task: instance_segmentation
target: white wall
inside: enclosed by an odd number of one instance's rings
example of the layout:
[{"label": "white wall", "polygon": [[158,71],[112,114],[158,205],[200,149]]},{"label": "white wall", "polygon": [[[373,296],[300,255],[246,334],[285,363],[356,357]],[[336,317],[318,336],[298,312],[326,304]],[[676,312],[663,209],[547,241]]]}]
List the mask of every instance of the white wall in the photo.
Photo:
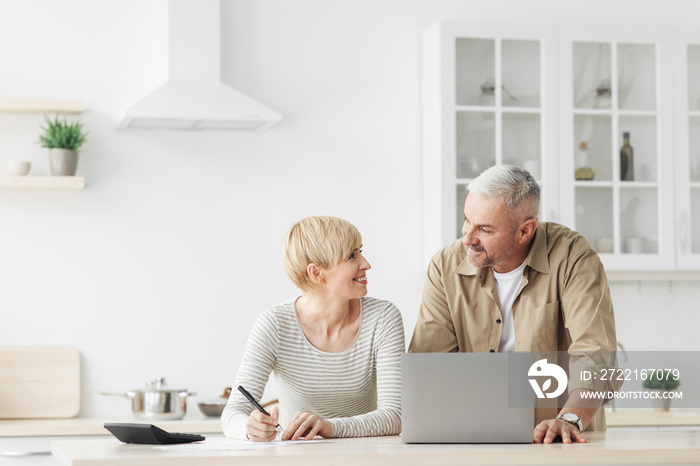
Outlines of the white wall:
[{"label": "white wall", "polygon": [[[374,267],[369,275],[371,295],[394,301],[403,312],[408,338],[414,325],[422,287],[419,126],[419,32],[437,19],[542,23],[603,21],[612,24],[634,17],[638,23],[687,26],[698,17],[694,1],[597,1],[579,2],[502,0],[498,1],[442,0],[222,0],[222,80],[284,114],[284,123],[266,133],[212,132],[116,132],[115,126],[125,108],[165,80],[165,0],[102,2],[83,0],[1,0],[0,5],[0,97],[82,98],[88,110],[80,118],[90,132],[77,172],[86,177],[87,189],[74,193],[0,191],[1,236],[0,289],[2,316],[0,344],[70,344],[81,350],[83,368],[83,417],[128,414],[127,400],[100,396],[99,390],[127,390],[161,374],[175,384],[198,391],[200,399],[213,397],[232,382],[248,331],[260,310],[297,294],[279,268],[280,239],[291,223],[311,213],[346,217],[363,232],[366,255]],[[700,287],[613,287],[620,339],[629,349],[700,349],[693,331],[700,319],[691,309],[700,296]],[[0,173],[4,160],[31,159],[34,174],[47,173],[45,154],[35,143],[42,117],[0,115]],[[651,348],[640,334],[651,328],[664,329]]]}]

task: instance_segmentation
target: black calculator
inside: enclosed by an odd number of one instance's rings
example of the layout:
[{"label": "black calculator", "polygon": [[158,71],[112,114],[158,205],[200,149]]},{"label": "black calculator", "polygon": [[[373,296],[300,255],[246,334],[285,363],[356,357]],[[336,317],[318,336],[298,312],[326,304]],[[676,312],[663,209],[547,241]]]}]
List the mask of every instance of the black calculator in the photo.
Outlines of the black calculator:
[{"label": "black calculator", "polygon": [[196,434],[178,433],[172,433],[150,424],[126,423],[105,423],[104,428],[111,432],[116,438],[125,443],[136,444],[175,444],[188,443],[205,440],[204,436]]}]

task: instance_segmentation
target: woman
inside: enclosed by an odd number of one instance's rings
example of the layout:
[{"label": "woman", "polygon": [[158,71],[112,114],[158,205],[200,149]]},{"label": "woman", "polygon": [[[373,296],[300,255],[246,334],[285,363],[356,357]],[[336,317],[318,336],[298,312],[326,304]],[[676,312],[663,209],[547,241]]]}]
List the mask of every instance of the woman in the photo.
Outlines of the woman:
[{"label": "woman", "polygon": [[361,235],[352,224],[340,218],[317,216],[298,221],[286,235],[282,259],[284,271],[302,292],[300,296],[269,309],[258,318],[250,335],[234,386],[242,385],[259,401],[271,372],[275,374],[280,406],[271,409],[269,417],[255,409],[237,390],[233,391],[222,415],[222,428],[225,436],[269,442],[275,438],[278,422],[282,427],[281,440],[307,440],[319,435],[325,438],[394,435],[401,431],[400,404],[400,358],[405,349],[402,318],[397,308],[390,302],[368,297],[366,271],[371,268],[361,251]]}]

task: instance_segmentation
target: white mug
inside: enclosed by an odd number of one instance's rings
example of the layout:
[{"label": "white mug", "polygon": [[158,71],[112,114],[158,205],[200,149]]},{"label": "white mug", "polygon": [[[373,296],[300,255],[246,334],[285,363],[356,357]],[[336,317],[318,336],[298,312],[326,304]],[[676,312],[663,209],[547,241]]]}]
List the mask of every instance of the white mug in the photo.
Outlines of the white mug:
[{"label": "white mug", "polygon": [[29,173],[31,166],[30,162],[18,161],[8,161],[7,163],[8,171],[10,175],[21,176],[27,175]]},{"label": "white mug", "polygon": [[628,237],[626,240],[627,253],[634,254],[640,254],[644,252],[644,238],[640,237]]}]

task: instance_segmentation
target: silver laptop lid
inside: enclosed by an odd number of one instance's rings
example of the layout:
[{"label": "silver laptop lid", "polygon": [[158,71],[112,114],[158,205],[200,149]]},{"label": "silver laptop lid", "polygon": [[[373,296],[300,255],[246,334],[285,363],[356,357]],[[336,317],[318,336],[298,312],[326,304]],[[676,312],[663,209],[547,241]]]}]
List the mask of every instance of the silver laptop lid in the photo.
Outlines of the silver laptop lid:
[{"label": "silver laptop lid", "polygon": [[409,353],[402,355],[402,440],[407,443],[529,443],[533,441],[534,419],[534,393],[528,381],[528,370],[535,360],[531,353]]}]

